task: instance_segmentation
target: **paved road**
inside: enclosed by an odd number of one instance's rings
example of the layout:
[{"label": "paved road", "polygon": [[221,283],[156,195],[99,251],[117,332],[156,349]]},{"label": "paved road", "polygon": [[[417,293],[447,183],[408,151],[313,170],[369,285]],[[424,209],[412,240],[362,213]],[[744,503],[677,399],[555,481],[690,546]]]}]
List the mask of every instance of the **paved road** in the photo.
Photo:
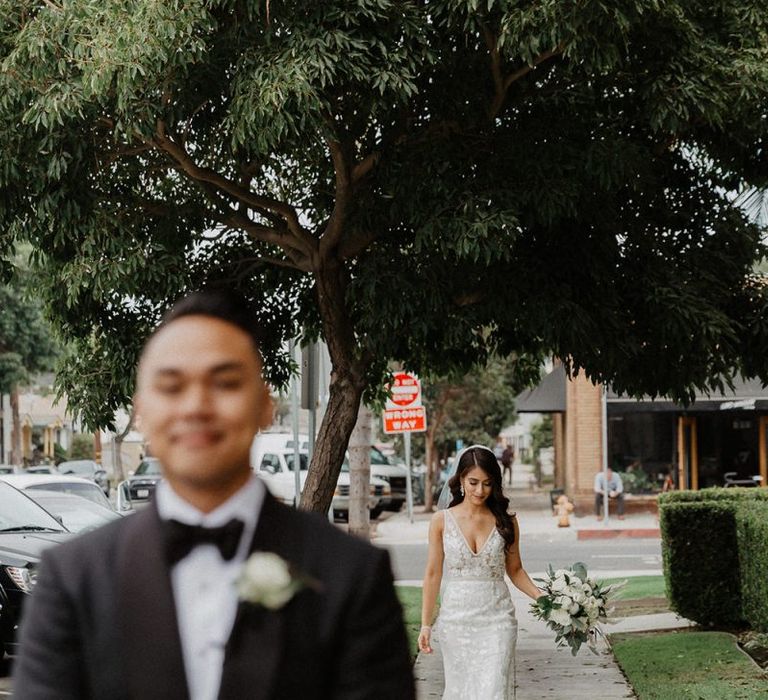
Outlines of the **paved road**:
[{"label": "paved road", "polygon": [[[607,540],[566,541],[544,535],[530,535],[521,544],[521,552],[525,568],[531,573],[545,571],[549,562],[556,568],[570,565],[576,561],[583,561],[590,570],[605,572],[613,570],[622,571],[628,570],[653,573],[662,569],[660,540],[627,538]],[[391,555],[396,580],[418,580],[422,578],[426,559],[426,544],[400,544],[385,546]]]}]

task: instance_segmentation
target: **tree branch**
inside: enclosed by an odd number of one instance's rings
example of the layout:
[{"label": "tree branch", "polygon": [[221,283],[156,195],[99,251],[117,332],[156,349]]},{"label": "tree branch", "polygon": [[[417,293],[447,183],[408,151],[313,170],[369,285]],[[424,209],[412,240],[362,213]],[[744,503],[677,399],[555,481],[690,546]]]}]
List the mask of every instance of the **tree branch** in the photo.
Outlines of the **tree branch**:
[{"label": "tree branch", "polygon": [[535,69],[538,65],[551,58],[562,54],[564,47],[563,45],[559,45],[553,49],[548,50],[537,56],[534,60],[532,65],[527,65],[515,72],[507,76],[504,82],[504,89],[506,90],[516,81],[528,73]]},{"label": "tree branch", "polygon": [[320,242],[321,251],[326,253],[337,247],[343,234],[347,209],[351,198],[351,182],[350,171],[343,145],[339,141],[332,139],[327,140],[335,173],[335,200],[333,210],[321,237]]},{"label": "tree branch", "polygon": [[491,71],[494,84],[494,97],[488,110],[488,116],[492,120],[497,117],[503,106],[508,91],[511,85],[535,69],[538,65],[547,60],[562,53],[565,46],[562,42],[553,49],[545,51],[534,58],[532,64],[524,66],[510,74],[505,76],[502,71],[501,58],[498,48],[498,39],[486,25],[482,23],[481,28],[486,45],[488,49],[491,62]]},{"label": "tree branch", "polygon": [[485,23],[481,23],[481,29],[489,54],[491,62],[491,71],[495,90],[494,101],[490,111],[494,109],[493,105],[503,102],[505,94],[504,80],[501,69],[501,60],[498,48],[498,39]]},{"label": "tree branch", "polygon": [[223,216],[214,215],[220,223],[243,230],[254,239],[264,243],[275,245],[282,249],[290,260],[290,267],[307,272],[311,272],[311,258],[299,249],[286,244],[285,237],[274,229],[255,223],[242,213],[230,209],[228,214]]},{"label": "tree branch", "polygon": [[372,231],[366,231],[364,232],[355,232],[345,237],[339,248],[339,255],[340,259],[345,260],[355,258],[373,243],[379,236]]},{"label": "tree branch", "polygon": [[295,240],[294,245],[285,240],[285,235],[273,229],[279,240],[274,242],[284,248],[288,245],[293,248],[301,250],[308,257],[316,247],[316,241],[300,224],[296,210],[288,204],[268,197],[258,195],[208,168],[199,166],[183,148],[165,133],[165,125],[160,121],[153,141],[157,148],[168,154],[190,178],[202,183],[207,183],[222,191],[244,204],[256,210],[265,209],[277,213],[285,220],[289,232]]},{"label": "tree branch", "polygon": [[238,263],[266,263],[272,265],[283,267],[299,271],[307,272],[289,261],[269,256],[258,256],[256,257],[245,258],[238,260]]},{"label": "tree branch", "polygon": [[486,293],[481,291],[473,291],[475,292],[470,292],[454,297],[453,301],[456,306],[460,307],[464,307],[480,303],[482,301],[487,297]]},{"label": "tree branch", "polygon": [[355,165],[352,170],[351,177],[352,184],[353,186],[360,182],[377,164],[381,156],[381,151],[373,151]]}]

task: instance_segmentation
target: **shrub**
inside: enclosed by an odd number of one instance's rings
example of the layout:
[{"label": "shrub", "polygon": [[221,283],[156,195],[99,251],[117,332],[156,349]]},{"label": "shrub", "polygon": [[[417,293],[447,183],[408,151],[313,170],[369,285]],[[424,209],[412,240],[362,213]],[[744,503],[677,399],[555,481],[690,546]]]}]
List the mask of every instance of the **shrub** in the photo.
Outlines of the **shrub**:
[{"label": "shrub", "polygon": [[625,493],[640,494],[653,492],[653,486],[647,473],[642,469],[634,469],[636,470],[625,472],[615,472],[621,480]]},{"label": "shrub", "polygon": [[666,585],[671,607],[682,615],[701,624],[736,625],[747,621],[761,630],[768,621],[768,553],[764,544],[768,539],[768,492],[763,489],[739,488],[730,489],[714,488],[695,492],[686,491],[663,494],[659,500],[662,548]]},{"label": "shrub", "polygon": [[84,434],[75,434],[72,439],[69,451],[69,460],[94,459],[94,448],[92,435]]},{"label": "shrub", "polygon": [[736,516],[737,538],[739,546],[741,581],[741,592],[743,615],[752,628],[768,633],[768,501],[739,503]]},{"label": "shrub", "polygon": [[673,491],[659,495],[659,503],[660,507],[665,504],[672,503],[707,502],[716,501],[768,501],[768,489],[758,488],[745,488],[741,487],[731,488],[714,487],[693,491]]},{"label": "shrub", "polygon": [[67,450],[57,443],[54,443],[54,463],[57,465],[62,462],[67,460],[68,456]]},{"label": "shrub", "polygon": [[660,507],[660,524],[662,536],[662,551],[667,594],[672,609],[687,618],[706,625],[725,625],[741,623],[740,582],[734,502],[714,502],[692,502],[666,503]]}]

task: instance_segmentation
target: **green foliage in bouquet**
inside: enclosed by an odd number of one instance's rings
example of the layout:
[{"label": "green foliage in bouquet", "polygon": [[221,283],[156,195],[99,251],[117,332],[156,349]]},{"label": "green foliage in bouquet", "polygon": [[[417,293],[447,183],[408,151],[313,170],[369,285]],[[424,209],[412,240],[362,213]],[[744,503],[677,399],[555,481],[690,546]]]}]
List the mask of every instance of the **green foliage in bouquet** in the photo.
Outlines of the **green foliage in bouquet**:
[{"label": "green foliage in bouquet", "polygon": [[537,579],[545,592],[531,607],[534,616],[546,622],[548,627],[556,633],[555,642],[558,647],[568,646],[575,657],[581,646],[586,643],[593,653],[597,653],[595,646],[597,635],[600,631],[598,623],[607,619],[611,594],[624,584],[613,584],[607,585],[589,578],[586,567],[582,562],[577,562],[567,569],[554,570],[550,564],[547,578]]}]

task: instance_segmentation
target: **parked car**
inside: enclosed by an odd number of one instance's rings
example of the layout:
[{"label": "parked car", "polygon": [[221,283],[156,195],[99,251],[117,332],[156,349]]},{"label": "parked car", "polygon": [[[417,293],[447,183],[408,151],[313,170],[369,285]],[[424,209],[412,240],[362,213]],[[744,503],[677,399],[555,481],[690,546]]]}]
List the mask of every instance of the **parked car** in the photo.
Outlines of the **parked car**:
[{"label": "parked car", "polygon": [[75,460],[61,462],[58,466],[58,472],[63,475],[73,475],[88,479],[93,481],[99,485],[107,497],[109,496],[109,481],[106,471],[96,462],[92,460]]},{"label": "parked car", "polygon": [[0,464],[0,475],[5,474],[14,474],[23,473],[22,468],[14,465]]},{"label": "parked car", "polygon": [[[391,497],[389,502],[379,504],[380,509],[398,512],[406,501],[407,495],[407,468],[404,464],[396,462],[394,458],[387,457],[377,446],[371,446],[370,453],[370,463],[371,475],[388,483],[391,489]],[[299,434],[299,447],[303,452],[308,452],[308,436]],[[293,435],[277,434],[282,436],[288,449],[293,450]],[[349,455],[347,451],[342,467],[342,471],[348,471],[349,466]],[[263,436],[273,435],[268,433]]]},{"label": "parked car", "polygon": [[[295,474],[293,468],[295,456],[292,435],[283,433],[265,433],[256,437],[251,453],[251,466],[264,481],[274,496],[285,503],[292,505],[294,501],[295,489]],[[348,519],[350,482],[348,469],[340,473],[332,503],[332,507],[334,519]],[[377,518],[391,499],[391,488],[387,482],[372,476],[370,490],[369,507],[372,518]],[[308,453],[300,446],[299,456],[300,472],[300,485],[302,489],[306,479],[308,465]]]},{"label": "parked car", "polygon": [[3,481],[0,485],[0,607],[0,642],[6,653],[13,654],[16,650],[16,634],[24,602],[35,586],[37,566],[43,551],[50,546],[60,543],[74,536],[51,514],[22,492]]},{"label": "parked car", "polygon": [[59,472],[55,466],[49,465],[33,465],[27,467],[24,471],[28,474],[58,474]]},{"label": "parked car", "polygon": [[42,490],[68,493],[91,501],[103,507],[112,509],[112,505],[100,487],[92,481],[78,477],[53,474],[13,474],[11,475],[0,475],[0,479],[23,491],[32,490]]},{"label": "parked car", "polygon": [[24,491],[27,495],[44,508],[65,526],[70,532],[79,533],[95,529],[113,520],[120,519],[121,515],[111,508],[96,504],[92,501],[70,493],[35,489]]},{"label": "parked car", "polygon": [[[370,449],[370,467],[372,475],[387,482],[391,489],[391,497],[388,503],[381,504],[384,510],[398,512],[406,501],[407,493],[407,467],[403,464],[395,463],[373,445]],[[347,451],[341,471],[347,471],[349,467],[349,455]]]},{"label": "parked car", "polygon": [[142,459],[136,470],[130,475],[125,483],[123,495],[127,495],[127,500],[130,507],[143,506],[149,503],[154,494],[157,483],[162,480],[162,474],[159,459],[152,457],[147,457]]}]

